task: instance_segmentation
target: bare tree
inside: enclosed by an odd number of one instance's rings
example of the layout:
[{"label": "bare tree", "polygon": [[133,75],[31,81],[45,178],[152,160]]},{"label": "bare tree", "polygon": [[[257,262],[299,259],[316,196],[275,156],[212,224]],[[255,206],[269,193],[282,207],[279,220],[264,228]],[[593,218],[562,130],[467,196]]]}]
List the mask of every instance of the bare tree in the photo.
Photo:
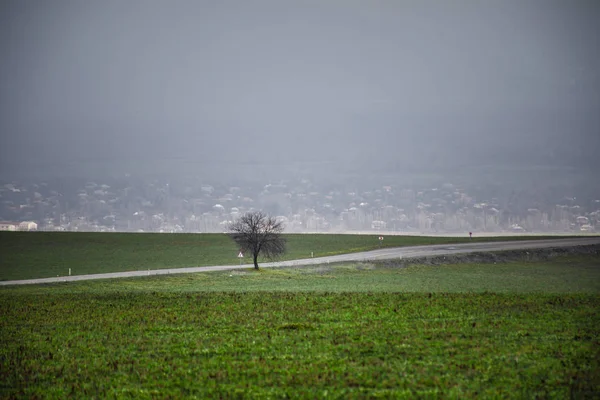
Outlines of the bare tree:
[{"label": "bare tree", "polygon": [[242,251],[252,253],[255,270],[259,268],[257,259],[260,253],[267,258],[272,259],[285,253],[285,249],[286,240],[282,235],[284,228],[284,224],[273,217],[267,215],[260,211],[245,213],[240,219],[230,224],[228,228],[229,234],[233,241],[239,245]]}]

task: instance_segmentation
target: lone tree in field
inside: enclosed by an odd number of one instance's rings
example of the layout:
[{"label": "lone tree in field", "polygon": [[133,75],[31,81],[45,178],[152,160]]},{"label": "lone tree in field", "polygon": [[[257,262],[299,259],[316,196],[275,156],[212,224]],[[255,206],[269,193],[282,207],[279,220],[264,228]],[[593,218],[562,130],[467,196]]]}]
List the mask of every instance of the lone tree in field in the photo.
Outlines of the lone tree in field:
[{"label": "lone tree in field", "polygon": [[252,253],[255,270],[259,268],[257,259],[260,253],[267,258],[272,259],[285,253],[285,248],[286,240],[282,235],[284,228],[284,224],[280,221],[259,211],[245,213],[241,218],[229,225],[229,234],[233,241],[238,244],[243,251]]}]

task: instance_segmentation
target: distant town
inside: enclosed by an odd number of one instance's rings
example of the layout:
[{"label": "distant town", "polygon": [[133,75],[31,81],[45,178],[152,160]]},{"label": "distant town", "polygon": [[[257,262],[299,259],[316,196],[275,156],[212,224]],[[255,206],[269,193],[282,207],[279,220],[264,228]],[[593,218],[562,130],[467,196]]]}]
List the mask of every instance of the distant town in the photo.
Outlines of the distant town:
[{"label": "distant town", "polygon": [[246,212],[260,209],[284,221],[288,233],[315,232],[329,233],[367,232],[409,234],[528,233],[590,233],[600,231],[600,200],[580,201],[569,192],[541,204],[533,197],[513,193],[495,198],[479,198],[467,189],[449,182],[433,187],[404,187],[391,184],[365,189],[350,190],[332,185],[319,185],[306,178],[247,186],[235,186],[192,180],[187,182],[126,177],[98,181],[68,181],[59,179],[35,182],[2,182],[0,186],[0,231],[137,232],[188,233],[225,232],[229,223]]}]

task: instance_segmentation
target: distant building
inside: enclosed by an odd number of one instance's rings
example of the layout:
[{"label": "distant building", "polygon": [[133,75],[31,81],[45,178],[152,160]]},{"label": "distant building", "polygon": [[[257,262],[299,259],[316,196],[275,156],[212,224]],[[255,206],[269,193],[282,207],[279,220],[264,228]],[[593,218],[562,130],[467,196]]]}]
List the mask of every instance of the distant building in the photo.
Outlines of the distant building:
[{"label": "distant building", "polygon": [[0,221],[0,231],[33,231],[37,230],[38,226],[36,222],[30,221],[16,222],[4,221]]},{"label": "distant building", "polygon": [[1,221],[0,222],[0,231],[16,231],[18,227],[19,224],[15,222]]},{"label": "distant building", "polygon": [[32,221],[24,221],[18,224],[18,230],[25,231],[36,231],[38,228],[38,224]]},{"label": "distant building", "polygon": [[525,229],[519,225],[517,224],[512,224],[511,226],[511,230],[514,232],[525,232]]},{"label": "distant building", "polygon": [[371,229],[377,230],[386,229],[387,225],[387,224],[385,221],[375,220],[371,222]]}]

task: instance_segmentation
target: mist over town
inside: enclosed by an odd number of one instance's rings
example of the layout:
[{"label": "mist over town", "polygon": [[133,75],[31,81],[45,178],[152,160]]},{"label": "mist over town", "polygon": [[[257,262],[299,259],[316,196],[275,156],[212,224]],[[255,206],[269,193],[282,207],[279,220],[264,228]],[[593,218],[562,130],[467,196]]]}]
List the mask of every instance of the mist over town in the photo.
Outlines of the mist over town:
[{"label": "mist over town", "polygon": [[4,1],[0,8],[0,214],[3,229],[153,232],[222,232],[227,223],[246,211],[260,209],[285,221],[288,232],[384,232],[426,234],[461,234],[491,232],[595,232],[599,231],[600,111],[600,8],[596,1],[563,1],[441,2],[328,1],[284,2],[267,0],[210,2],[112,1],[94,3],[31,1]]},{"label": "mist over town", "polygon": [[[117,177],[91,179],[77,178],[61,178],[4,182],[0,189],[0,213],[4,230],[19,230],[129,232],[224,232],[232,221],[248,211],[262,210],[284,221],[288,232],[367,232],[397,234],[411,234],[526,233],[595,233],[600,226],[600,197],[596,191],[585,191],[586,185],[594,187],[595,182],[568,175],[559,183],[556,170],[541,170],[533,174],[532,183],[520,176],[521,182],[502,183],[498,176],[486,183],[468,182],[473,178],[457,176],[455,183],[433,174],[412,177],[417,181],[403,180],[401,176],[382,177],[369,180],[347,177],[345,181],[319,179],[319,173],[306,173],[287,179],[260,180],[226,179],[219,180],[196,177],[134,176],[129,174]],[[555,185],[539,186],[534,180],[544,176],[558,180]],[[329,165],[312,166],[317,170],[327,169]],[[513,176],[514,170],[508,170],[506,176]],[[572,183],[582,181],[579,187]]]}]

